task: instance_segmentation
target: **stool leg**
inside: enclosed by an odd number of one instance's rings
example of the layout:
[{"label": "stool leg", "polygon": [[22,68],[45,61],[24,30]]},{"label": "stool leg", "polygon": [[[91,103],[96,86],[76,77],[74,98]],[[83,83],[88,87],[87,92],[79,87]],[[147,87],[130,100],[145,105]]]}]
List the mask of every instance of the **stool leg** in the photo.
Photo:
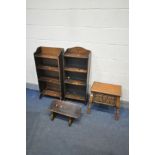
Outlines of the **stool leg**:
[{"label": "stool leg", "polygon": [[115,120],[119,120],[120,116],[120,97],[117,97],[116,100],[116,107]]},{"label": "stool leg", "polygon": [[87,113],[90,113],[91,109],[91,106],[93,102],[93,94],[91,94],[89,100],[87,111]]},{"label": "stool leg", "polygon": [[50,117],[52,121],[53,119],[54,121],[54,119],[56,115],[54,112],[52,112]]},{"label": "stool leg", "polygon": [[73,121],[73,118],[69,117],[69,121],[68,124],[70,127]]},{"label": "stool leg", "polygon": [[43,95],[42,92],[41,94],[40,92],[39,99],[41,99]]}]

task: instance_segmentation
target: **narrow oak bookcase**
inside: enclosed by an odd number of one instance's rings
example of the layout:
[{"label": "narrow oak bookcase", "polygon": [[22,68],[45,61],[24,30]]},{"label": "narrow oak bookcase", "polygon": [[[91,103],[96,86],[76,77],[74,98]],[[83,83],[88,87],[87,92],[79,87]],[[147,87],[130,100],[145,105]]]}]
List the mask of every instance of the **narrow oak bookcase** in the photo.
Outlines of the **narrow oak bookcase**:
[{"label": "narrow oak bookcase", "polygon": [[40,98],[45,95],[46,96],[56,97],[57,98],[62,99],[64,94],[63,87],[63,57],[64,49],[62,48],[44,47],[38,47],[35,53],[34,52],[34,57],[35,61],[37,74],[39,87],[40,93]]},{"label": "narrow oak bookcase", "polygon": [[68,48],[64,54],[64,99],[69,99],[81,101],[87,103],[88,95],[89,77],[90,64],[90,60],[91,52],[88,50],[81,47],[75,47],[71,48]]}]

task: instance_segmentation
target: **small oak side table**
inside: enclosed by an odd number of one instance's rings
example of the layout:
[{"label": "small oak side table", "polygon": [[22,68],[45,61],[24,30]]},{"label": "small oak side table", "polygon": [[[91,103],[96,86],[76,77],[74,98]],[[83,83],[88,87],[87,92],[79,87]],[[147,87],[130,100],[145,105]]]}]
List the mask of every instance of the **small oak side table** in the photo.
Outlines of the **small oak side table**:
[{"label": "small oak side table", "polygon": [[87,113],[90,113],[91,105],[94,103],[103,104],[115,107],[116,109],[115,115],[115,119],[118,120],[120,116],[120,103],[121,91],[121,87],[120,85],[116,85],[104,83],[98,82],[94,82],[91,88],[91,94],[89,100],[87,111]]}]

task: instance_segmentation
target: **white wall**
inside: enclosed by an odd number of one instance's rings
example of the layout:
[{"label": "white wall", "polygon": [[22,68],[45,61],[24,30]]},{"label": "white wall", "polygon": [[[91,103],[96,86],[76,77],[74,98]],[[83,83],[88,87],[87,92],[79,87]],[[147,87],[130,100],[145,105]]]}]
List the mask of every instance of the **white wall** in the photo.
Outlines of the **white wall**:
[{"label": "white wall", "polygon": [[128,55],[128,0],[27,0],[27,71],[27,82],[37,84],[37,78],[36,74],[34,61],[33,54],[38,46],[62,47],[66,49],[66,48],[76,46],[81,46],[88,49],[92,51],[91,71],[90,84],[94,81],[107,82],[107,83],[120,84],[122,85],[122,100],[129,100],[129,89],[128,82],[129,82]]}]

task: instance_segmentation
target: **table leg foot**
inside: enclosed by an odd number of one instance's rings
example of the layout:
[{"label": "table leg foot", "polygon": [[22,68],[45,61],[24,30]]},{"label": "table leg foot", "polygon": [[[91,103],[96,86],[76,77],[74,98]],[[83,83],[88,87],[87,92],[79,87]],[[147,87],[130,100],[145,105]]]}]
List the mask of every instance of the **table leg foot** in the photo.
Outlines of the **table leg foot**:
[{"label": "table leg foot", "polygon": [[115,120],[119,120],[120,116],[120,98],[119,95],[116,99],[116,107]]},{"label": "table leg foot", "polygon": [[120,116],[120,109],[116,109],[115,118],[115,120],[119,120]]}]

